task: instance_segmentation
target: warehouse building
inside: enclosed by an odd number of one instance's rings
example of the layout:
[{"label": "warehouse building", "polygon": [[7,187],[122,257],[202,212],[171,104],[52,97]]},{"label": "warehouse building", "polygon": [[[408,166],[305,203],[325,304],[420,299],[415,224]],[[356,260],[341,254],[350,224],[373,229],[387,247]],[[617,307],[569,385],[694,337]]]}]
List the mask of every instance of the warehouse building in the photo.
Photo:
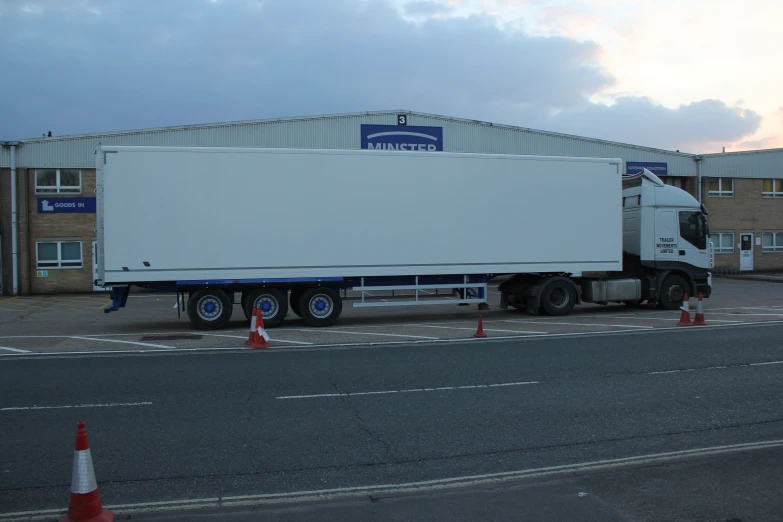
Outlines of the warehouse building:
[{"label": "warehouse building", "polygon": [[95,266],[95,179],[94,148],[98,145],[201,146],[414,150],[424,154],[438,151],[623,158],[628,174],[647,168],[667,183],[685,189],[707,206],[718,271],[783,270],[783,149],[696,155],[478,121],[405,111],[383,111],[293,118],[194,125],[109,133],[39,138],[0,142],[0,239],[3,294],[27,294],[101,291],[93,286]]}]

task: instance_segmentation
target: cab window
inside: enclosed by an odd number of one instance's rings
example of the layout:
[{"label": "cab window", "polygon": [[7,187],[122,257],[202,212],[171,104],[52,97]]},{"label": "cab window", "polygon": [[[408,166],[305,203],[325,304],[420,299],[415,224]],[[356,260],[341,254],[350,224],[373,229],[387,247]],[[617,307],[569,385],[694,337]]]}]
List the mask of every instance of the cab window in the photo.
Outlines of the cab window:
[{"label": "cab window", "polygon": [[679,214],[679,225],[681,238],[688,242],[696,248],[701,250],[706,249],[707,233],[705,220],[700,212],[682,211]]}]

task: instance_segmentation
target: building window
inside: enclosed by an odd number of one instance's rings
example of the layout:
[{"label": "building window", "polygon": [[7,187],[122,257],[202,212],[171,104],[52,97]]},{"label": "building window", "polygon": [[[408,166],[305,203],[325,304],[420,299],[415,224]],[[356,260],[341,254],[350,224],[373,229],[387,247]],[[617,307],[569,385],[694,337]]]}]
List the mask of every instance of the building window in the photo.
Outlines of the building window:
[{"label": "building window", "polygon": [[710,178],[708,182],[708,195],[714,197],[734,197],[734,178]]},{"label": "building window", "polygon": [[783,179],[764,179],[763,181],[762,196],[766,198],[783,198]]},{"label": "building window", "polygon": [[670,185],[683,190],[686,190],[686,182],[687,178],[680,176],[663,176],[662,179],[666,185]]},{"label": "building window", "polygon": [[774,232],[762,232],[762,252],[769,253],[773,253],[778,252],[783,253],[783,231],[778,231]]},{"label": "building window", "polygon": [[82,192],[81,181],[81,171],[76,169],[38,169],[36,172],[36,184],[35,188],[36,194],[78,194]]},{"label": "building window", "polygon": [[734,254],[734,232],[710,232],[710,238],[713,248],[714,253],[719,254]]},{"label": "building window", "polygon": [[82,243],[79,241],[39,241],[37,244],[37,268],[80,268],[83,266],[82,259]]}]

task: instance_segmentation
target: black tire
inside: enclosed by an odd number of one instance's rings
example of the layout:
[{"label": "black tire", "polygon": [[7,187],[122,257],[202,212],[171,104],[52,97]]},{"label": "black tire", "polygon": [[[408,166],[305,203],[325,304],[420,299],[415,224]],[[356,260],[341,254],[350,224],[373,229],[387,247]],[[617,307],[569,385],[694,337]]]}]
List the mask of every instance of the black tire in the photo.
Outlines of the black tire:
[{"label": "black tire", "polygon": [[233,312],[233,304],[227,293],[220,289],[208,289],[194,292],[190,294],[187,305],[187,313],[190,320],[196,328],[204,330],[213,330],[223,328],[229,321]]},{"label": "black tire", "polygon": [[252,318],[252,310],[255,305],[262,309],[263,322],[265,328],[273,328],[281,325],[286,317],[288,310],[287,291],[275,288],[258,288],[249,292],[245,304],[245,315]]},{"label": "black tire", "polygon": [[577,295],[573,285],[566,281],[560,280],[555,280],[544,286],[541,296],[541,307],[548,315],[557,316],[563,316],[569,314],[576,305]]},{"label": "black tire", "polygon": [[336,323],[342,311],[342,301],[338,291],[332,288],[324,287],[316,287],[303,290],[299,298],[299,309],[302,318],[307,325],[317,327],[321,327],[330,326]]},{"label": "black tire", "polygon": [[660,308],[667,310],[677,310],[682,304],[685,293],[690,293],[690,287],[686,279],[678,275],[668,275],[665,279],[661,287],[658,304]]},{"label": "black tire", "polygon": [[301,315],[299,307],[299,302],[302,293],[302,289],[292,289],[290,293],[289,302],[289,307],[292,312],[297,316],[301,318]]}]

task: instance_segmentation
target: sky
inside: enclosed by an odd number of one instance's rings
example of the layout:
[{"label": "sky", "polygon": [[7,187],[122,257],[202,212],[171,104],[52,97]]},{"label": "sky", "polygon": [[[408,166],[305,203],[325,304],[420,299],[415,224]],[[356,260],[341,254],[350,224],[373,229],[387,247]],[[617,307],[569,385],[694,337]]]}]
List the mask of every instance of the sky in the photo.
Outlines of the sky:
[{"label": "sky", "polygon": [[349,112],[400,109],[474,119],[687,152],[704,153],[783,147],[783,51],[777,26],[783,17],[783,2],[768,0],[513,0],[0,0],[0,140],[34,137],[49,132],[60,135],[190,124]]}]

